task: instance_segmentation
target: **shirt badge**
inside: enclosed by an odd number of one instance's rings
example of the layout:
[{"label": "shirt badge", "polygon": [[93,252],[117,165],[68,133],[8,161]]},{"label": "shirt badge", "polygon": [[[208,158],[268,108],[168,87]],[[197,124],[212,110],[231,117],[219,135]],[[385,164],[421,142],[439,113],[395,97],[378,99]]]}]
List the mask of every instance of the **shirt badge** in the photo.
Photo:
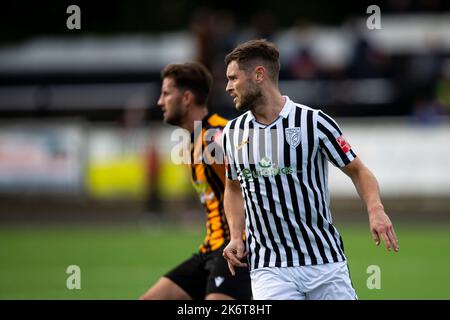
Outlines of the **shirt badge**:
[{"label": "shirt badge", "polygon": [[300,127],[295,127],[291,128],[285,128],[285,135],[287,143],[293,148],[295,148],[300,144],[301,140],[301,131]]}]

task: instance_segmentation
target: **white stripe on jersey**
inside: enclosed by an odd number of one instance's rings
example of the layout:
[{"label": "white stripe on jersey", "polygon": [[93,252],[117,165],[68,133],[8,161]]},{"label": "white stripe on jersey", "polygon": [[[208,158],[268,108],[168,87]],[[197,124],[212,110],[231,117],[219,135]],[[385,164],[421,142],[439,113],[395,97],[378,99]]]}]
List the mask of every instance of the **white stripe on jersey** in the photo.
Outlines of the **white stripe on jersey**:
[{"label": "white stripe on jersey", "polygon": [[342,147],[337,139],[342,137],[342,133],[337,123],[323,112],[293,102],[286,96],[286,102],[278,119],[268,126],[258,123],[250,111],[229,122],[223,132],[223,145],[227,161],[226,170],[228,179],[239,180],[245,204],[245,212],[248,258],[251,269],[272,266],[277,267],[311,265],[342,261],[346,260],[341,237],[333,225],[329,207],[328,178],[328,160],[337,166],[344,166],[351,162],[356,156],[349,146]]}]

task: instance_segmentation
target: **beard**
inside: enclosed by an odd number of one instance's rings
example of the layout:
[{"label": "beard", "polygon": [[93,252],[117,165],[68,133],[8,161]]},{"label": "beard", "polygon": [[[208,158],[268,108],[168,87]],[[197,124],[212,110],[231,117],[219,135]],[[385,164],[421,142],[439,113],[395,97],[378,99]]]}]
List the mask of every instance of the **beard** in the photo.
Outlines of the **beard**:
[{"label": "beard", "polygon": [[166,113],[167,113],[164,117],[164,122],[170,124],[170,125],[179,126],[183,123],[185,115],[180,104],[177,104],[176,107],[174,106],[171,108],[170,113],[167,110]]},{"label": "beard", "polygon": [[236,110],[245,112],[243,111],[253,110],[258,103],[262,100],[263,96],[260,87],[256,86],[257,85],[252,85],[241,97],[239,103],[236,104]]}]

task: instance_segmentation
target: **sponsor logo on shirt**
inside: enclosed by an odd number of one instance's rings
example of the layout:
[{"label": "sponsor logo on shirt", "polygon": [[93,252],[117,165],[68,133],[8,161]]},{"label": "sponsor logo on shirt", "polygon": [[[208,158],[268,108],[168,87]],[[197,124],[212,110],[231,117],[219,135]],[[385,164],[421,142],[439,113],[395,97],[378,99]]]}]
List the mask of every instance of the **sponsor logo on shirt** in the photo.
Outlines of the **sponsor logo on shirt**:
[{"label": "sponsor logo on shirt", "polygon": [[344,135],[339,136],[341,137],[336,138],[336,140],[340,146],[341,150],[345,153],[349,152],[351,148],[350,144],[349,143],[344,136]]},{"label": "sponsor logo on shirt", "polygon": [[279,175],[284,175],[293,174],[301,171],[292,166],[279,168],[274,164],[272,162],[269,158],[263,157],[259,162],[259,170],[251,170],[247,168],[242,170],[243,177],[248,180],[253,178],[266,177],[274,176]]}]

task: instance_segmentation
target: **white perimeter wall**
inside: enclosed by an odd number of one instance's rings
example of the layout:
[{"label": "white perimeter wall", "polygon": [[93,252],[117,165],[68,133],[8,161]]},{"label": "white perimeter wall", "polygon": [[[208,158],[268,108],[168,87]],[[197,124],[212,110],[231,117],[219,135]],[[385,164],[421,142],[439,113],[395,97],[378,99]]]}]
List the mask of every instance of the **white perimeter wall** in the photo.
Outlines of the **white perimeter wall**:
[{"label": "white perimeter wall", "polygon": [[[450,125],[447,123],[434,126],[423,126],[406,121],[395,121],[387,119],[367,120],[355,122],[354,120],[336,119],[340,125],[342,130],[357,154],[366,164],[376,176],[379,182],[383,197],[415,195],[432,196],[450,196]],[[329,179],[330,191],[333,196],[358,196],[350,179],[330,163],[330,172]]]}]

